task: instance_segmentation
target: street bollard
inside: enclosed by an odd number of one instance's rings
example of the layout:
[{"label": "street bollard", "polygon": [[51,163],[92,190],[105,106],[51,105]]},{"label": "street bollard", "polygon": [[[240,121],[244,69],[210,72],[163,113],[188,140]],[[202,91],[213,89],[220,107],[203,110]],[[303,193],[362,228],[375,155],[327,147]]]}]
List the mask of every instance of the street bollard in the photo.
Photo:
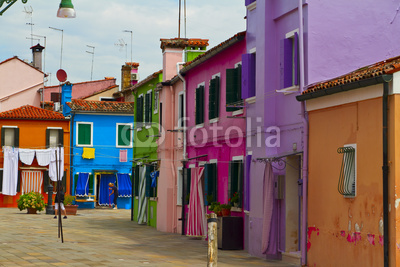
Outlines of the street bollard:
[{"label": "street bollard", "polygon": [[208,231],[208,262],[207,266],[214,267],[218,266],[217,265],[218,255],[218,243],[217,236],[218,238],[217,231],[217,217],[215,213],[212,213],[207,215]]},{"label": "street bollard", "polygon": [[53,187],[50,183],[48,186],[48,204],[46,208],[46,214],[55,214],[55,211],[53,210],[52,199],[53,191]]}]

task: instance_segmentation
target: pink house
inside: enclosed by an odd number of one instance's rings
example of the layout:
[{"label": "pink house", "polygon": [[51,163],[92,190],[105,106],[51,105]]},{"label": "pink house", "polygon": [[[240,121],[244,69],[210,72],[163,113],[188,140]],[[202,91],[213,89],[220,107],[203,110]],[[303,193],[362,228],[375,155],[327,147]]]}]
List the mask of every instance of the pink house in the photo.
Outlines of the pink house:
[{"label": "pink house", "polygon": [[[216,201],[222,204],[232,203],[231,199],[235,193],[239,198],[232,210],[232,215],[225,221],[236,226],[238,230],[235,239],[239,240],[240,246],[234,248],[243,249],[243,167],[246,148],[246,122],[245,118],[246,112],[241,101],[241,64],[242,56],[246,51],[245,32],[240,32],[184,66],[180,73],[184,77],[186,89],[186,138],[187,146],[186,169],[184,178],[185,194],[185,204],[189,204],[187,215],[183,217],[186,226],[185,233],[190,236],[204,236],[206,232],[205,225],[205,215],[208,211],[207,206]],[[203,225],[202,230],[192,226],[195,219],[198,225]],[[201,204],[195,208],[195,201]]]},{"label": "pink house", "polygon": [[45,74],[39,69],[23,61],[16,56],[0,62],[0,111],[5,111],[29,104],[30,106],[40,107],[41,96],[40,93],[40,88],[43,88]]}]

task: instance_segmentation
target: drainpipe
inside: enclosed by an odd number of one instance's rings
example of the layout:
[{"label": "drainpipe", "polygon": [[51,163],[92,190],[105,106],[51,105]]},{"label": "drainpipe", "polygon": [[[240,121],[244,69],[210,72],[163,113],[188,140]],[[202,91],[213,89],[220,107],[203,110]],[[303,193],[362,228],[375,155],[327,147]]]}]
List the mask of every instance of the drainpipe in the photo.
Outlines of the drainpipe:
[{"label": "drainpipe", "polygon": [[180,71],[179,66],[185,64],[185,62],[178,62],[176,65],[178,77],[182,80],[183,84],[183,93],[184,91],[183,104],[184,115],[183,118],[184,118],[183,125],[183,157],[182,161],[184,162],[183,170],[182,197],[181,220],[182,224],[181,229],[181,234],[184,235],[185,219],[185,212],[184,205],[185,201],[184,197],[185,187],[186,186],[184,181],[185,179],[185,162],[187,161],[186,156],[186,147],[187,143],[186,138],[186,82],[185,78],[181,75]]},{"label": "drainpipe", "polygon": [[383,174],[383,211],[384,245],[384,267],[389,267],[389,204],[388,191],[389,187],[388,180],[388,174],[389,170],[388,161],[388,101],[389,85],[386,80],[383,84],[383,100],[382,102],[383,114],[383,164],[382,168]]},{"label": "drainpipe", "polygon": [[71,113],[70,130],[70,178],[72,182],[71,192],[71,196],[74,191],[73,189],[75,186],[73,182],[74,181],[73,176],[73,169],[74,163],[73,165],[74,146],[73,142],[74,126],[74,115],[75,115],[71,109]]},{"label": "drainpipe", "polygon": [[[306,266],[307,260],[307,213],[307,198],[308,176],[308,134],[309,136],[308,127],[308,117],[306,113],[306,106],[305,101],[302,101],[301,106],[301,110],[303,126],[303,153],[302,176],[303,181],[302,185],[303,207],[302,221],[301,242],[301,246],[302,264]],[[300,63],[299,70],[300,71],[299,88],[300,92],[302,93],[304,89],[304,44],[303,21],[303,0],[299,0],[298,4],[299,22],[299,59]]]}]

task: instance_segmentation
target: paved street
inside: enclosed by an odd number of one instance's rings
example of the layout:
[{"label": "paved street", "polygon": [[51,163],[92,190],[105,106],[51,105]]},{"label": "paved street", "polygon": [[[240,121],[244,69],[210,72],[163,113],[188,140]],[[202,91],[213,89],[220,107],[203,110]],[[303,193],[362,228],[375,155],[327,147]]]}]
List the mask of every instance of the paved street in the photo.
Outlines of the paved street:
[{"label": "paved street", "polygon": [[[0,266],[206,266],[207,260],[207,241],[191,239],[181,235],[158,232],[154,228],[139,225],[135,222],[130,221],[130,210],[99,209],[91,210],[78,210],[78,215],[69,217],[63,223],[64,244],[58,236],[57,220],[50,215],[46,215],[44,211],[34,216],[14,208],[0,208]],[[226,251],[218,250],[218,266],[292,266],[276,262],[269,262],[251,256],[243,251]]]}]

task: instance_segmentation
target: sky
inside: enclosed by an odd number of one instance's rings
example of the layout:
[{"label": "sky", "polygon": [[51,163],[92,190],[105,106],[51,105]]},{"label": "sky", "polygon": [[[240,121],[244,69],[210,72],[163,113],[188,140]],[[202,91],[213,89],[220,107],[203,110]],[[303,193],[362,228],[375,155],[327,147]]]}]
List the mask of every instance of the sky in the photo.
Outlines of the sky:
[{"label": "sky", "polygon": [[[76,13],[76,18],[72,19],[57,18],[56,15],[60,1],[36,0],[29,0],[25,5],[19,0],[0,16],[0,62],[15,56],[23,60],[32,61],[32,52],[30,47],[39,43],[47,48],[43,50],[44,72],[49,74],[46,86],[55,85],[59,83],[56,77],[57,70],[61,68],[67,72],[67,80],[73,83],[104,79],[104,77],[115,77],[120,86],[121,68],[124,63],[132,61],[139,63],[139,78],[143,79],[162,68],[162,53],[160,47],[160,38],[177,38],[178,32],[179,0],[124,0],[112,1],[106,0],[84,1],[72,0]],[[186,36],[183,18],[184,14],[182,7],[181,37],[209,39],[208,50],[236,34],[246,29],[246,9],[243,0],[186,0]],[[8,4],[4,3],[0,10]],[[50,26],[59,30],[49,29]],[[123,31],[132,31],[132,42],[130,32]]]}]

